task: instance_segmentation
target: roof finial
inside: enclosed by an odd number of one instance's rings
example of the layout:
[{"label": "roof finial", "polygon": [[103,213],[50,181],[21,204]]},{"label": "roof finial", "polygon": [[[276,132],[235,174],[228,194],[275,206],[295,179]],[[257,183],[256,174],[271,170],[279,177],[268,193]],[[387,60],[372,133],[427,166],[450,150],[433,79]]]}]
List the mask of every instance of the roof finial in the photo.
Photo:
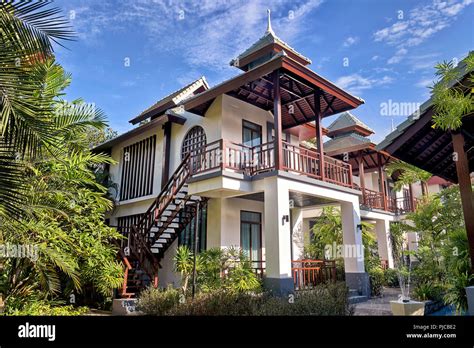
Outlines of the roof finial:
[{"label": "roof finial", "polygon": [[267,9],[267,28],[266,33],[270,33],[274,34],[271,24],[271,10],[269,9]]}]

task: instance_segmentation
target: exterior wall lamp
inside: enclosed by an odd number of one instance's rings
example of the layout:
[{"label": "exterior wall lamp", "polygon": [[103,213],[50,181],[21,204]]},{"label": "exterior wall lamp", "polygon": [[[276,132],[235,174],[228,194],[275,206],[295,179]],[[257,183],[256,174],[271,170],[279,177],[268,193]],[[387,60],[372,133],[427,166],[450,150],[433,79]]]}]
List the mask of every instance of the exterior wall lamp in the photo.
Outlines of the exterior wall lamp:
[{"label": "exterior wall lamp", "polygon": [[289,222],[289,215],[283,215],[282,218],[282,225],[286,224],[285,223],[285,222]]},{"label": "exterior wall lamp", "polygon": [[360,232],[362,232],[362,224],[358,224],[357,226],[357,230]]}]

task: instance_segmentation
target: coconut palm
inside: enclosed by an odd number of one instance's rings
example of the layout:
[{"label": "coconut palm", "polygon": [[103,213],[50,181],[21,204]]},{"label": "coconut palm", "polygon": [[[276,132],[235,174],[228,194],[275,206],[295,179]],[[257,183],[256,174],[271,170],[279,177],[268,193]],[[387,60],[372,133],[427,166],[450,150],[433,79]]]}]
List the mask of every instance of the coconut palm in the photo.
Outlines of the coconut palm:
[{"label": "coconut palm", "polygon": [[0,1],[0,65],[1,69],[0,78],[0,214],[20,214],[18,206],[25,198],[22,193],[23,182],[20,177],[25,168],[17,160],[26,156],[34,157],[40,146],[47,146],[52,149],[59,147],[58,139],[53,131],[55,126],[51,121],[51,116],[54,111],[54,106],[51,102],[51,95],[56,87],[45,84],[45,72],[51,73],[51,70],[46,70],[40,64],[53,57],[53,42],[60,43],[65,40],[70,40],[74,37],[66,21],[60,15],[60,9],[51,7],[49,2]]}]

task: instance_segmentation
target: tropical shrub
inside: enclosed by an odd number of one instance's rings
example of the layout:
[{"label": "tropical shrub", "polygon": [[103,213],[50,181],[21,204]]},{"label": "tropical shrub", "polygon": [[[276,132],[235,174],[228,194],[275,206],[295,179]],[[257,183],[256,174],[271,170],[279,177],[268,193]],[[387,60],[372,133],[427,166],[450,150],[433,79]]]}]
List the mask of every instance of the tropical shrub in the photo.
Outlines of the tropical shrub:
[{"label": "tropical shrub", "polygon": [[[214,292],[221,289],[231,292],[257,292],[261,291],[261,281],[256,275],[251,263],[246,256],[240,249],[232,248],[223,249],[217,248],[212,248],[198,254],[196,258],[196,280],[197,290],[201,292]],[[188,295],[189,287],[189,283],[192,279],[194,266],[194,257],[192,251],[185,246],[179,246],[174,258],[175,264],[175,270],[181,274],[183,294]]]},{"label": "tropical shrub", "polygon": [[274,297],[267,293],[261,293],[257,294],[240,292],[232,292],[221,290],[197,294],[193,300],[189,298],[183,301],[179,301],[179,292],[172,289],[161,290],[151,288],[141,293],[139,301],[139,309],[148,315],[172,315],[187,316],[191,315],[202,316],[239,316],[262,315],[290,316],[303,315],[353,315],[353,309],[348,300],[348,290],[345,284],[341,283],[331,283],[318,285],[315,289],[298,293],[289,297],[280,298]]},{"label": "tropical shrub", "polygon": [[435,301],[439,301],[442,299],[443,295],[443,289],[440,285],[432,283],[420,283],[416,285],[416,286],[413,290],[413,297],[417,300],[422,301],[426,301],[430,300]]},{"label": "tropical shrub", "polygon": [[80,307],[75,307],[71,305],[63,305],[56,303],[51,304],[51,303],[44,301],[36,301],[27,304],[20,308],[11,309],[4,313],[5,315],[18,316],[74,316],[83,315],[89,312],[89,308],[84,306]]},{"label": "tropical shrub", "polygon": [[150,315],[166,315],[172,313],[176,308],[179,304],[180,296],[182,296],[178,290],[171,287],[164,289],[149,287],[141,292],[139,298],[137,306],[137,310],[138,310]]},{"label": "tropical shrub", "polygon": [[423,203],[417,207],[416,211],[408,215],[413,224],[412,230],[417,231],[419,236],[418,249],[411,254],[417,261],[412,265],[411,278],[415,297],[419,299],[442,299],[445,303],[454,305],[459,313],[467,309],[467,301],[465,287],[474,284],[474,278],[470,276],[471,268],[467,237],[462,213],[460,196],[458,186],[454,185],[437,194],[424,199]]},{"label": "tropical shrub", "polygon": [[[317,219],[312,228],[312,233],[313,237],[309,245],[305,246],[304,251],[304,258],[309,259],[335,259],[338,271],[338,280],[343,280],[344,276],[343,258],[336,255],[326,255],[325,253],[327,246],[339,245],[343,245],[343,237],[341,213],[333,207],[323,207],[322,214]],[[373,232],[373,225],[366,222],[362,222],[362,240],[364,247],[364,259],[367,271],[374,267],[380,267],[380,259],[378,254],[376,238]]]},{"label": "tropical shrub", "polygon": [[382,268],[380,267],[374,267],[370,269],[369,268],[368,275],[369,273],[371,292],[371,296],[381,296],[383,293],[383,286],[385,281],[384,276],[384,272]]},{"label": "tropical shrub", "polygon": [[398,287],[399,285],[398,272],[396,269],[390,268],[388,268],[384,270],[384,285],[388,287]]}]

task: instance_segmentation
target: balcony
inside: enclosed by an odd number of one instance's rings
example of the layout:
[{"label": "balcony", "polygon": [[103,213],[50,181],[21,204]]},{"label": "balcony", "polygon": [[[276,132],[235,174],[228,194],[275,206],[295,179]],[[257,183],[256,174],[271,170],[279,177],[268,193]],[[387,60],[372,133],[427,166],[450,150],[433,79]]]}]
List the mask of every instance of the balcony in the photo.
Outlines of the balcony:
[{"label": "balcony", "polygon": [[[190,164],[191,175],[196,176],[220,170],[228,170],[240,173],[249,176],[254,176],[259,174],[276,170],[275,163],[275,158],[274,141],[251,147],[222,139],[208,144],[204,147],[193,151],[191,155],[191,166]],[[320,154],[313,150],[300,146],[293,145],[283,141],[282,144],[282,161],[281,170],[345,187],[349,188],[353,188],[353,182],[351,165],[328,156],[324,155],[322,163]]]},{"label": "balcony", "polygon": [[410,196],[406,195],[403,197],[393,197],[385,195],[383,193],[365,188],[366,189],[361,189],[362,193],[362,199],[361,206],[366,208],[370,210],[374,209],[387,211],[398,215],[402,215],[415,210],[418,203],[418,199],[414,198],[413,201]]}]

